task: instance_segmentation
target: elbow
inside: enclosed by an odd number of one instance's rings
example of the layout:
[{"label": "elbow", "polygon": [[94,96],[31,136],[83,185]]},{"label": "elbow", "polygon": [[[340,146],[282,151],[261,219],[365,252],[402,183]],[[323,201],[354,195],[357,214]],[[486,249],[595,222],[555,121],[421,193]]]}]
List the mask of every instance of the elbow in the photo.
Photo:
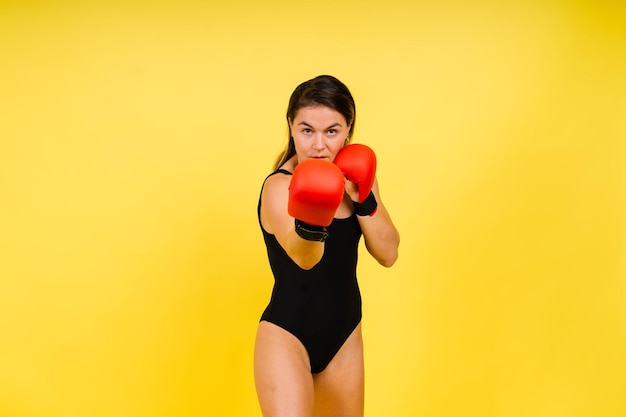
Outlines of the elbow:
[{"label": "elbow", "polygon": [[394,265],[398,257],[398,253],[396,250],[395,252],[379,259],[378,260],[379,264],[387,268],[388,268]]},{"label": "elbow", "polygon": [[300,256],[292,259],[297,266],[304,270],[309,270],[313,268],[320,262],[322,257],[323,250],[321,254],[313,253],[309,253],[304,256]]},{"label": "elbow", "polygon": [[394,265],[398,257],[398,249],[397,245],[392,247],[386,248],[386,250],[377,252],[378,253],[371,252],[380,265],[388,268]]},{"label": "elbow", "polygon": [[400,237],[396,237],[395,241],[389,244],[376,247],[368,246],[366,240],[366,246],[371,255],[376,259],[379,264],[383,266],[388,268],[394,265],[398,258],[399,238]]},{"label": "elbow", "polygon": [[309,262],[305,261],[296,262],[296,264],[297,266],[304,270],[309,270],[316,266],[318,262],[311,261]]}]

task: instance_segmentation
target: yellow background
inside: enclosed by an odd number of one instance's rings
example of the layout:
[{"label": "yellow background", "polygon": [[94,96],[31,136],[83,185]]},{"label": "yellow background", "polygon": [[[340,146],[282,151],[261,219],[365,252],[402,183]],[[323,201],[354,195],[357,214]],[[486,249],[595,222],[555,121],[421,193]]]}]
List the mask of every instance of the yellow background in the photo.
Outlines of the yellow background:
[{"label": "yellow background", "polygon": [[392,269],[381,268],[362,252],[359,274],[364,300],[367,416],[479,416],[483,417],[626,416],[626,8],[623,2],[369,1],[186,1],[94,2],[0,1],[0,415],[4,417],[193,416],[259,416],[252,375],[252,348],[257,321],[269,298],[272,280],[255,214],[260,185],[285,140],[285,113],[288,96],[298,83],[324,72],[340,77],[351,89],[357,102],[356,142],[368,143],[378,153],[380,190],[402,236],[400,259]]}]

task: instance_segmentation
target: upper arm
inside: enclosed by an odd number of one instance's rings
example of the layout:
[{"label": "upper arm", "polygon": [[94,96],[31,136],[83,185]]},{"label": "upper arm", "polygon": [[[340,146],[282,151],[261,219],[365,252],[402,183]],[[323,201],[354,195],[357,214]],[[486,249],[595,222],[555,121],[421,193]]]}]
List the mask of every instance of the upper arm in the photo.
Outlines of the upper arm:
[{"label": "upper arm", "polygon": [[287,213],[288,201],[288,191],[290,178],[284,174],[277,174],[268,178],[264,185],[261,200],[261,223],[267,232],[275,235],[280,242],[279,236],[285,235],[293,224],[293,218]]},{"label": "upper arm", "polygon": [[281,246],[292,260],[303,269],[309,269],[316,265],[321,259],[324,249],[324,243],[305,240],[298,236],[295,230],[295,224],[294,217],[288,214],[289,186],[291,177],[286,175],[276,174],[269,178],[266,182],[263,188],[261,204],[261,222],[266,231],[274,235]]}]

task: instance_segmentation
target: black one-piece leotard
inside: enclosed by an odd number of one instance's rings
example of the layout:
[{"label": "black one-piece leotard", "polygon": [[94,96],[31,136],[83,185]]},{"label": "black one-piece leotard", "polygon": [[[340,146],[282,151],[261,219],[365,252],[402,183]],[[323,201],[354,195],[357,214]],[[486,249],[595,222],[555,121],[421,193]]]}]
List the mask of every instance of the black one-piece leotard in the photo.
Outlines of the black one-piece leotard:
[{"label": "black one-piece leotard", "polygon": [[[270,302],[262,315],[261,319],[275,324],[289,332],[299,339],[308,352],[312,373],[318,373],[324,370],[359,323],[362,317],[361,297],[356,275],[359,242],[362,234],[358,221],[354,215],[343,219],[335,218],[327,229],[330,235],[325,242],[324,254],[319,263],[309,270],[303,270],[291,259],[280,245],[274,235],[267,232],[261,226],[267,250],[270,265],[275,280]],[[269,175],[292,173],[281,169]],[[259,198],[258,212],[260,224],[260,213],[261,201]]]}]

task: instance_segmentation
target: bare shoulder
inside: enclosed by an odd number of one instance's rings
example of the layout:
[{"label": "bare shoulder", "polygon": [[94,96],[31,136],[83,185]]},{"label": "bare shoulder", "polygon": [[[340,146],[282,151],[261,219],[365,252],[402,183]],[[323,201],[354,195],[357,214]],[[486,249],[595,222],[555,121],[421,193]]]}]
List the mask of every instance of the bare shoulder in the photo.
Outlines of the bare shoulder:
[{"label": "bare shoulder", "polygon": [[285,190],[289,190],[288,189],[291,179],[291,175],[285,174],[279,172],[267,178],[263,187],[263,194],[264,198],[273,196],[276,193],[281,193]]},{"label": "bare shoulder", "polygon": [[[282,170],[268,177],[263,188],[263,194],[265,199],[265,196],[272,197],[276,193],[280,194],[288,190],[289,185],[292,177],[291,173],[293,172],[295,167],[293,157],[278,169]],[[288,174],[284,172],[284,171],[290,172]]]},{"label": "bare shoulder", "polygon": [[289,186],[291,179],[291,175],[281,173],[277,173],[267,179],[263,187],[261,205],[261,222],[265,230],[269,233],[274,233],[272,225],[276,225],[279,218],[287,215],[287,210]]}]

